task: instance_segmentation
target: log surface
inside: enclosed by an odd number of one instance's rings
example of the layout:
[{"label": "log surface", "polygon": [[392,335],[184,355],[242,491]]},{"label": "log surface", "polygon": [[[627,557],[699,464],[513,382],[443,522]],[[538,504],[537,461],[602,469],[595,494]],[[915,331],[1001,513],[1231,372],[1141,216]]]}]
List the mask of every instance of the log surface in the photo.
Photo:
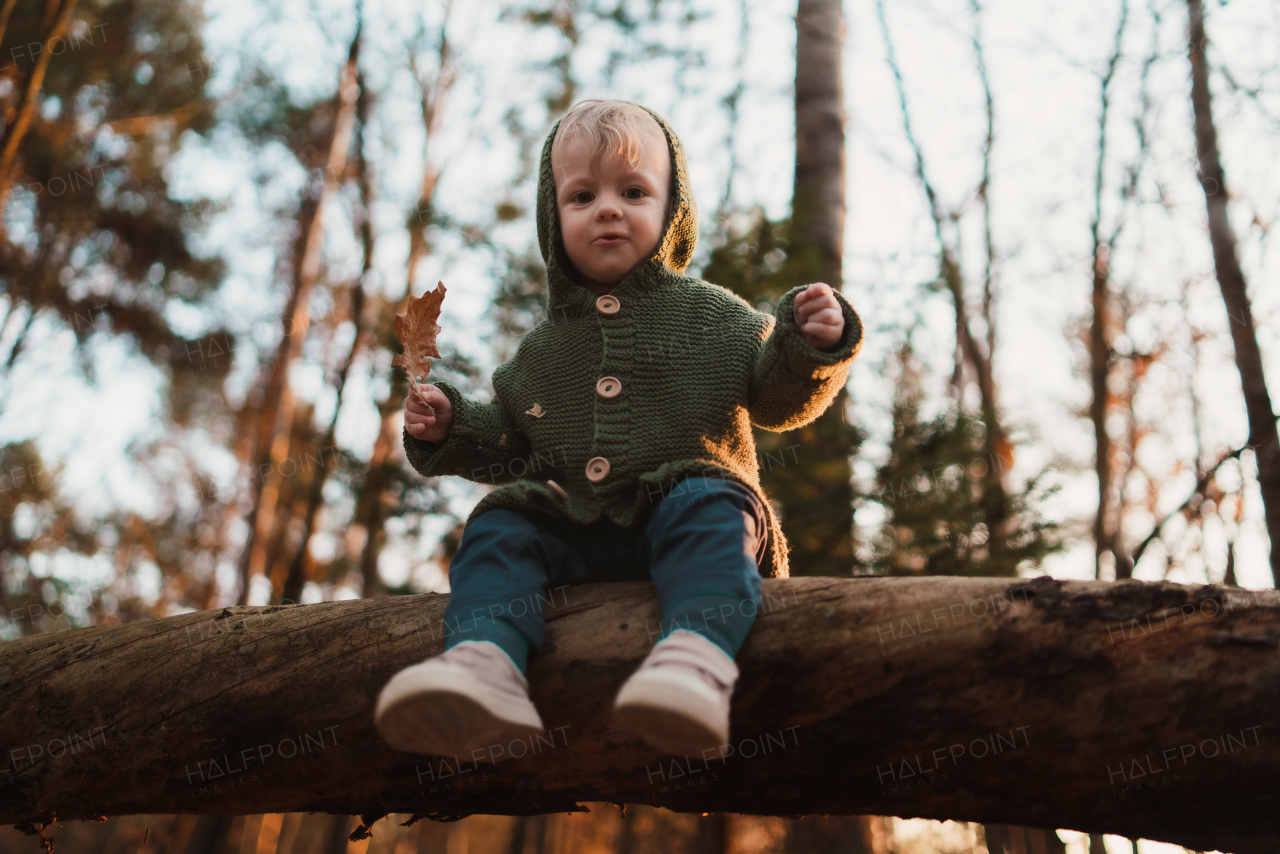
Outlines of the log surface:
[{"label": "log surface", "polygon": [[733,699],[730,755],[723,760],[661,757],[612,721],[611,700],[659,635],[656,595],[650,582],[559,587],[541,601],[549,626],[545,645],[528,667],[532,696],[548,729],[543,738],[492,746],[478,756],[428,757],[391,750],[372,726],[372,706],[381,687],[398,669],[443,651],[445,595],[435,594],[276,607],[236,607],[157,620],[52,632],[0,644],[0,821],[34,828],[51,821],[137,813],[245,814],[300,811],[358,814],[368,823],[391,811],[446,821],[477,813],[522,815],[581,810],[583,801],[641,803],[682,811],[771,815],[872,814],[1065,828],[1238,852],[1280,851],[1280,592],[1164,583],[935,577],[765,579],[761,611],[737,659],[742,672]]}]

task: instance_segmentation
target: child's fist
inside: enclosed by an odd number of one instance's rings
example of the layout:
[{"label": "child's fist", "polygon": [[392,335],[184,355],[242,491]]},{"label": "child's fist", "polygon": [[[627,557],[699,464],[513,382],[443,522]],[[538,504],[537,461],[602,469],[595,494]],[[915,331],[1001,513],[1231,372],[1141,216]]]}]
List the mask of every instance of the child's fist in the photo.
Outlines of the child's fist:
[{"label": "child's fist", "polygon": [[411,389],[405,403],[405,425],[409,434],[418,439],[442,444],[449,432],[453,419],[451,403],[448,397],[433,384],[415,384],[419,395],[424,399],[431,409],[424,405]]},{"label": "child's fist", "polygon": [[796,325],[799,327],[803,340],[816,349],[826,349],[840,340],[844,326],[843,313],[830,285],[823,283],[813,283],[795,296],[793,304]]}]

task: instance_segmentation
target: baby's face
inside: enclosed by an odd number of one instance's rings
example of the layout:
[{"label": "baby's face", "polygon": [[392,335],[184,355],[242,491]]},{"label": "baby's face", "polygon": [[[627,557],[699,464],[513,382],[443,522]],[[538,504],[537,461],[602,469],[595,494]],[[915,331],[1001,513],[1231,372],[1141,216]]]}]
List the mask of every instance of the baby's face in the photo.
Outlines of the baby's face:
[{"label": "baby's face", "polygon": [[552,164],[561,234],[567,255],[591,291],[605,293],[654,254],[661,238],[669,207],[671,164],[666,140],[655,121],[652,133],[644,135],[640,162],[634,167],[617,153],[604,153],[593,163],[594,148],[589,140],[579,136],[566,141],[553,157]]}]

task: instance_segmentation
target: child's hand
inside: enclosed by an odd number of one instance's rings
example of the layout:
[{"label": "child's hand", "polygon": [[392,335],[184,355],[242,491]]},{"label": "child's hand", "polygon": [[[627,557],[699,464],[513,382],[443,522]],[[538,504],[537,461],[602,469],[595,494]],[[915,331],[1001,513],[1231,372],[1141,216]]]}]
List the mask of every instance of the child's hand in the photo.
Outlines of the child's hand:
[{"label": "child's hand", "polygon": [[408,433],[417,439],[429,441],[439,444],[446,439],[453,421],[453,414],[449,398],[433,384],[415,384],[419,395],[431,408],[424,406],[421,400],[411,390],[405,401],[405,423]]},{"label": "child's hand", "polygon": [[840,305],[833,294],[833,289],[825,283],[813,283],[795,296],[793,304],[795,320],[804,341],[816,349],[826,349],[840,340],[844,326],[843,312]]}]

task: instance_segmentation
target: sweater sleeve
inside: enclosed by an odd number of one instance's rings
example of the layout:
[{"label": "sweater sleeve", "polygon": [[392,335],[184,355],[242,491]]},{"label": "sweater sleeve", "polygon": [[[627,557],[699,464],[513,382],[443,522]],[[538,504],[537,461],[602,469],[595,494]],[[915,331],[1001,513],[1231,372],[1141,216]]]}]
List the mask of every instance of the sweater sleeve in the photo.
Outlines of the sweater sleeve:
[{"label": "sweater sleeve", "polygon": [[859,316],[845,297],[837,290],[832,290],[843,311],[844,325],[840,339],[829,348],[820,350],[805,342],[795,321],[793,306],[796,295],[808,286],[793,287],[782,297],[775,312],[773,328],[756,353],[748,391],[748,409],[752,423],[765,429],[780,431],[794,429],[812,422],[828,408],[846,381],[849,366],[859,351],[862,341],[862,326]]},{"label": "sweater sleeve", "polygon": [[457,475],[479,483],[502,484],[520,479],[510,471],[513,459],[529,456],[530,446],[526,434],[519,429],[497,396],[491,404],[482,404],[469,401],[452,385],[441,380],[433,383],[451,400],[454,421],[443,444],[417,439],[404,430],[403,438],[407,459],[422,476]]}]

